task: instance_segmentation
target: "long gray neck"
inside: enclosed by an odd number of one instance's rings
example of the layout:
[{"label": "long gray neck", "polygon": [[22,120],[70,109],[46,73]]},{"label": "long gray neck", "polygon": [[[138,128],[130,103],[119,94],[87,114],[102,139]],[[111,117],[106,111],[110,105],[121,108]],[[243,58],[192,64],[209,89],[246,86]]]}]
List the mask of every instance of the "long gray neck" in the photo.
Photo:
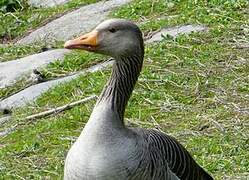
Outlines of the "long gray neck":
[{"label": "long gray neck", "polygon": [[107,84],[102,92],[98,102],[97,105],[101,102],[106,101],[110,102],[112,110],[117,112],[120,117],[121,123],[123,123],[124,114],[127,103],[130,97],[141,70],[143,62],[143,53],[139,54],[133,54],[132,56],[126,57],[121,57],[116,59],[114,63],[112,73],[110,78]]}]

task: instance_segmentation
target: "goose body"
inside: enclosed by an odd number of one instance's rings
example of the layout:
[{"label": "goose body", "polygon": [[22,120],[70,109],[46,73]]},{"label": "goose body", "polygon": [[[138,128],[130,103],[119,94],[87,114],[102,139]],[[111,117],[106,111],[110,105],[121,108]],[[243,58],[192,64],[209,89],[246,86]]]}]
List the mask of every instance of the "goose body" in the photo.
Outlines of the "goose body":
[{"label": "goose body", "polygon": [[89,120],[78,138],[69,151],[65,162],[64,175],[64,180],[164,180],[212,180],[212,177],[207,173],[197,164],[184,147],[177,142],[174,138],[155,130],[149,130],[138,128],[127,128],[123,121],[125,108],[140,73],[143,64],[144,48],[142,34],[138,27],[130,21],[115,19],[104,21],[99,25],[90,33],[73,40],[67,41],[65,47],[71,49],[76,48],[112,56],[115,60],[111,77],[103,90],[97,103],[94,108]]}]

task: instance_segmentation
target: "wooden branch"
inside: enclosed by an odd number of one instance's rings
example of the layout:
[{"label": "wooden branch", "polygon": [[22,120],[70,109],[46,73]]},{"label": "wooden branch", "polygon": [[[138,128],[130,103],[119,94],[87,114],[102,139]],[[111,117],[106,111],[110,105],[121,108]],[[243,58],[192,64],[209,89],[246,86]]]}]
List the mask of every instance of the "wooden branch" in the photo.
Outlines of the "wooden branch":
[{"label": "wooden branch", "polygon": [[59,107],[46,111],[36,114],[26,117],[25,120],[30,120],[42,118],[50,115],[56,113],[60,112],[73,108],[73,107],[87,102],[93,99],[97,98],[97,96],[95,95],[91,95],[93,96],[90,96],[86,98],[82,99],[78,101],[73,102],[69,104]]},{"label": "wooden branch", "polygon": [[78,105],[83,104],[93,99],[97,98],[97,96],[95,95],[93,95],[86,98],[70,103],[66,105],[62,106],[46,111],[36,114],[28,116],[22,121],[21,122],[16,124],[10,128],[8,128],[2,131],[0,131],[0,137],[6,136],[7,135],[14,131],[17,127],[21,125],[25,125],[27,121],[30,121],[36,119],[42,118],[48,116],[52,114],[58,113],[72,108]]}]

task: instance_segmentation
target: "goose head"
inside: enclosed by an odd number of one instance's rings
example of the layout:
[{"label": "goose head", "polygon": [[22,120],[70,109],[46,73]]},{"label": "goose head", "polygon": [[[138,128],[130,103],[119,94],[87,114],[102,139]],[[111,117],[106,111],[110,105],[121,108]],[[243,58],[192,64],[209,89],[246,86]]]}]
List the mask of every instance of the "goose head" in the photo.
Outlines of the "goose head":
[{"label": "goose head", "polygon": [[80,49],[92,52],[94,52],[110,56],[115,58],[119,57],[123,57],[131,55],[135,53],[138,54],[143,54],[144,49],[142,34],[139,28],[133,23],[127,20],[117,19],[111,19],[105,21],[101,23],[94,29],[90,32],[75,39],[67,41],[64,45],[65,48],[70,49]]}]

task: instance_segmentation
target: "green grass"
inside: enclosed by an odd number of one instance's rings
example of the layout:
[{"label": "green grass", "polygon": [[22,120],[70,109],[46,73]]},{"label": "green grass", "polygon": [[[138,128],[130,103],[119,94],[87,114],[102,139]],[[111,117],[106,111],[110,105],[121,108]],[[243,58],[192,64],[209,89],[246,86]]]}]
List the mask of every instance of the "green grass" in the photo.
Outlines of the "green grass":
[{"label": "green grass", "polygon": [[[196,4],[191,1],[186,1],[166,3],[162,0],[157,0],[151,9],[153,1],[146,0],[136,1],[113,12],[112,16],[119,17],[129,17],[140,23],[144,32],[152,31],[162,27],[191,23],[198,24],[204,24],[209,27],[209,32],[195,33],[188,35],[182,35],[175,39],[166,37],[162,42],[146,45],[146,50],[144,68],[128,105],[125,117],[135,126],[150,128],[159,128],[178,139],[191,153],[197,161],[217,179],[226,179],[225,176],[232,176],[243,179],[242,174],[249,173],[249,136],[249,112],[248,108],[249,80],[249,49],[237,48],[242,43],[249,43],[249,7],[247,1],[200,1]],[[110,74],[110,69],[80,77],[68,83],[58,86],[42,95],[36,102],[36,106],[32,105],[15,110],[13,120],[0,127],[3,129],[19,123],[17,129],[9,135],[0,139],[0,179],[40,179],[44,178],[61,179],[63,175],[63,167],[65,156],[75,138],[79,135],[91,112],[95,102],[93,101],[56,115],[35,121],[23,122],[23,117],[33,114],[83,98],[93,94],[99,94]],[[65,61],[52,64],[43,71],[48,78],[58,77],[62,74],[80,70],[107,57],[76,51],[75,53],[66,57]],[[164,15],[172,16],[178,15],[173,18],[168,18]]]},{"label": "green grass", "polygon": [[14,83],[14,84],[7,87],[3,88],[0,89],[0,101],[20,91],[31,85],[31,83],[28,79],[27,81],[27,78],[21,78],[21,79]]},{"label": "green grass", "polygon": [[63,61],[56,61],[52,63],[49,64],[46,68],[42,69],[41,73],[44,74],[45,78],[49,79],[52,78],[57,78],[71,73],[76,72],[89,67],[98,63],[108,58],[103,56],[102,55],[79,51],[74,51],[73,53],[66,55]]},{"label": "green grass", "polygon": [[10,40],[12,40],[23,35],[29,31],[43,24],[56,17],[57,17],[66,12],[84,5],[87,4],[97,2],[97,0],[73,0],[66,4],[50,8],[39,8],[27,7],[22,10],[23,11],[18,11],[11,13],[4,13],[0,12],[0,18],[1,22],[0,31],[0,37],[2,38],[6,38]]},{"label": "green grass", "polygon": [[47,48],[46,45],[38,44],[33,44],[31,45],[11,45],[4,47],[0,47],[0,63],[3,62],[11,60],[13,60],[24,57],[28,55],[29,55],[42,52],[43,50],[43,48]]},{"label": "green grass", "polygon": [[[17,45],[13,44],[13,42],[28,34],[28,32],[31,32],[37,28],[62,15],[67,12],[80,7],[84,5],[97,2],[98,0],[74,0],[62,5],[58,6],[49,8],[38,8],[30,7],[26,5],[23,9],[18,10],[14,12],[5,13],[0,11],[0,20],[1,24],[0,29],[0,43],[9,43],[5,46],[0,46],[0,62],[5,61],[11,60],[23,57],[32,54],[40,52],[45,48],[51,47],[51,44],[43,44],[21,45]],[[52,47],[61,47],[62,43],[57,42],[52,45]]]},{"label": "green grass", "polygon": [[[19,38],[27,33],[27,31],[30,31],[46,23],[50,20],[59,16],[69,11],[87,4],[93,3],[99,0],[83,0],[85,1],[78,0],[74,0],[67,3],[67,4],[51,8],[34,8],[26,6],[22,9],[15,12],[10,13],[6,13],[0,12],[0,18],[1,22],[0,31],[0,38],[4,43],[4,38],[8,38],[8,41],[17,38]],[[3,62],[20,58],[33,54],[42,52],[45,50],[52,48],[62,48],[63,42],[57,42],[52,45],[44,43],[39,43],[28,45],[16,45],[11,43],[6,45],[0,46],[0,63]],[[15,84],[0,90],[0,100],[5,98],[11,95],[28,86],[29,83],[25,78]],[[60,62],[55,62],[53,65],[61,70],[58,75],[56,68],[54,72],[48,72],[55,68],[49,66],[47,70],[42,71],[47,78],[57,77],[60,75],[62,76],[72,71],[72,67],[68,68],[64,67],[60,68],[61,67]],[[76,61],[81,62],[80,66],[77,66],[79,63],[75,63],[73,71],[79,70],[79,67],[88,67],[83,65],[82,64],[90,55],[83,56],[85,55],[79,54],[77,56],[74,54],[73,58],[78,60]],[[82,57],[77,59],[76,57],[78,57]],[[65,61],[65,67],[66,65],[66,59]],[[66,69],[68,71],[62,71]],[[88,66],[91,64],[90,62]]]}]

